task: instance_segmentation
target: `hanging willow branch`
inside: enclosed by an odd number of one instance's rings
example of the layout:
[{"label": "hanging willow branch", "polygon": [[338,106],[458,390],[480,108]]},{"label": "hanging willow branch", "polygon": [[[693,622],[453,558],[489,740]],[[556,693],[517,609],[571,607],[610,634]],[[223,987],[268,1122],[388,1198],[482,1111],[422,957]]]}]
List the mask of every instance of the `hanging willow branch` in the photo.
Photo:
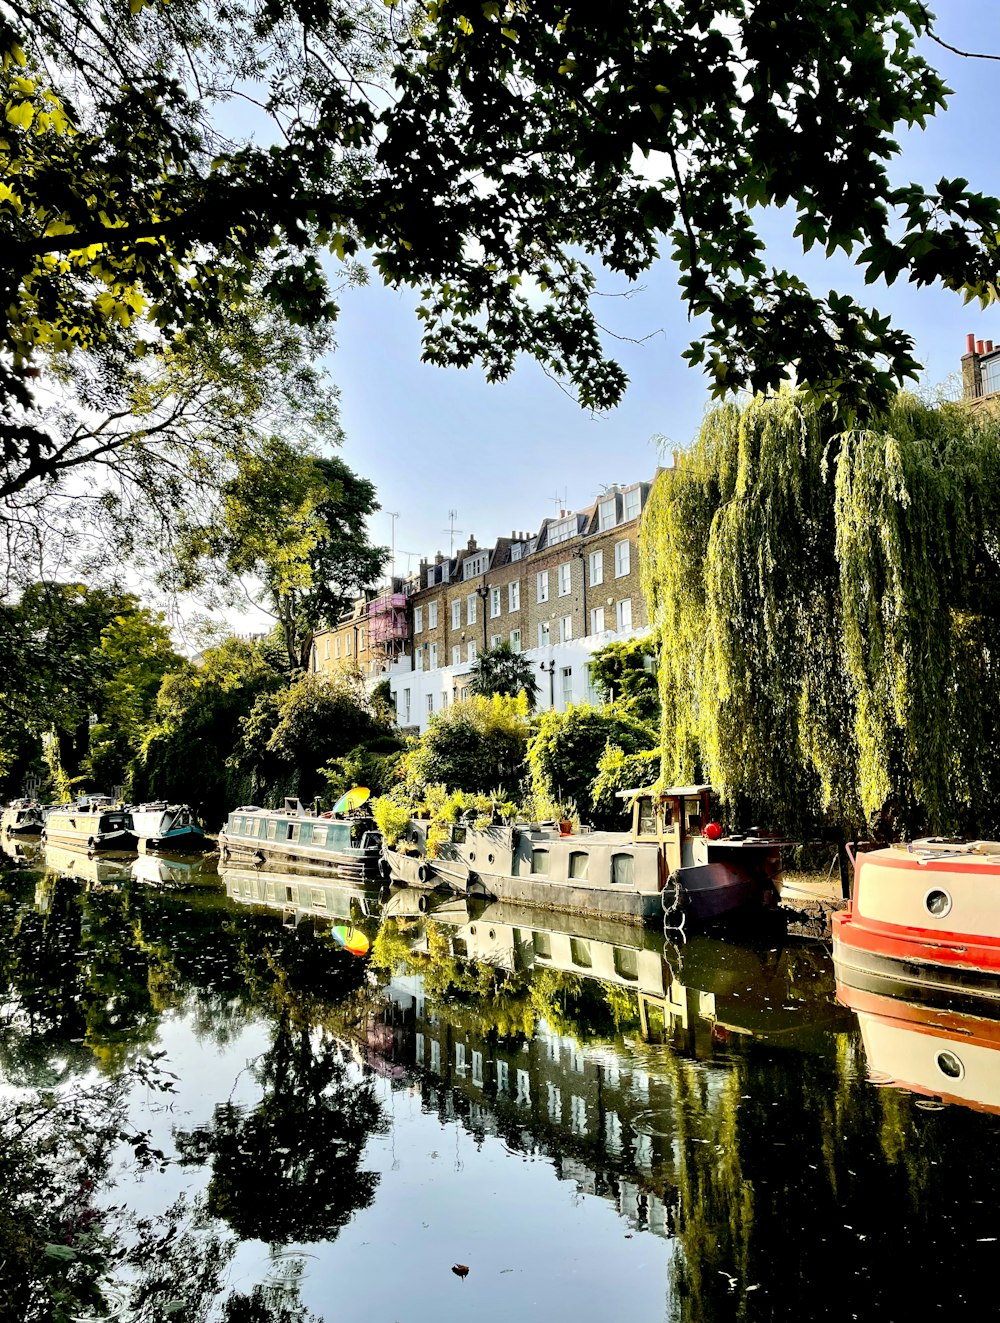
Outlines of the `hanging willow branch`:
[{"label": "hanging willow branch", "polygon": [[738,817],[759,816],[789,829],[827,821],[855,831],[865,823],[883,832],[925,830],[996,831],[1000,678],[994,647],[1000,616],[1000,422],[959,404],[930,408],[902,395],[872,428],[839,434],[832,418],[793,392],[715,411],[679,467],[658,477],[643,519],[644,584],[661,649],[660,685],[664,716],[663,773],[668,779],[707,775]]}]

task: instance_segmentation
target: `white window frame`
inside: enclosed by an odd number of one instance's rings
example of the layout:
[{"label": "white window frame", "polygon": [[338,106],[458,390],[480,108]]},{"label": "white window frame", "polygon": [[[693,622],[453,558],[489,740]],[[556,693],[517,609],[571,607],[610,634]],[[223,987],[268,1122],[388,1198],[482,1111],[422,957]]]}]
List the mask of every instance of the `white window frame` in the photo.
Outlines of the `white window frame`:
[{"label": "white window frame", "polygon": [[502,642],[503,635],[490,635],[490,648],[498,648]]},{"label": "white window frame", "polygon": [[641,490],[638,486],[624,493],[623,502],[623,522],[629,522],[637,518],[641,512]]},{"label": "white window frame", "polygon": [[618,632],[622,632],[631,631],[633,627],[632,620],[632,602],[630,597],[616,602],[616,624]]},{"label": "white window frame", "polygon": [[543,621],[538,623],[537,629],[538,647],[546,647],[550,645],[551,637],[551,631],[549,621]]},{"label": "white window frame", "polygon": [[631,542],[627,539],[615,544],[615,578],[621,578],[629,575],[631,558],[630,550]]},{"label": "white window frame", "polygon": [[573,671],[572,667],[563,667],[560,671],[562,699],[564,706],[569,706],[572,702],[572,685]]},{"label": "white window frame", "polygon": [[460,599],[456,598],[451,602],[451,627],[458,630],[461,626],[461,603]]},{"label": "white window frame", "polygon": [[417,647],[414,652],[414,669],[419,672],[422,672],[424,668],[423,664],[424,656],[424,652],[422,647]]},{"label": "white window frame", "polygon": [[558,582],[557,592],[560,597],[570,595],[572,588],[572,562],[564,562],[559,565],[557,578]]},{"label": "white window frame", "polygon": [[497,619],[501,614],[501,591],[499,587],[490,587],[490,619]]},{"label": "white window frame", "polygon": [[452,666],[457,666],[461,664],[461,644],[453,644],[451,651],[451,662]]},{"label": "white window frame", "polygon": [[605,614],[604,607],[591,608],[590,615],[590,631],[591,635],[597,635],[602,634],[605,630]]},{"label": "white window frame", "polygon": [[473,641],[469,641],[466,646],[466,659],[469,664],[475,662],[477,653],[477,644]]},{"label": "white window frame", "polygon": [[510,632],[510,643],[512,652],[519,654],[522,650],[522,633],[521,629],[515,629]]},{"label": "white window frame", "polygon": [[549,599],[549,574],[548,570],[544,570],[536,572],[536,603],[546,603]]},{"label": "white window frame", "polygon": [[477,594],[474,593],[468,596],[466,606],[466,620],[469,625],[477,623]]},{"label": "white window frame", "polygon": [[508,610],[512,612],[520,609],[520,580],[515,580],[508,584]]},{"label": "white window frame", "polygon": [[572,624],[572,615],[567,615],[560,618],[559,623],[559,639],[560,643],[564,643],[571,642],[573,637]]},{"label": "white window frame", "polygon": [[589,572],[590,586],[594,587],[603,583],[604,579],[604,553],[603,548],[590,553],[589,560]]},{"label": "white window frame", "polygon": [[436,670],[438,666],[438,645],[435,641],[429,644],[428,659],[428,670]]},{"label": "white window frame", "polygon": [[616,526],[617,522],[617,498],[613,496],[600,501],[598,509],[599,513],[599,531],[605,531]]},{"label": "white window frame", "polygon": [[410,724],[411,700],[411,690],[407,688],[402,691],[403,722],[404,726]]},{"label": "white window frame", "polygon": [[423,606],[415,606],[413,614],[414,626],[414,634],[422,633],[424,628],[423,611]]},{"label": "white window frame", "polygon": [[434,711],[434,698],[433,693],[428,693],[426,696],[426,710],[428,715],[432,715]]},{"label": "white window frame", "polygon": [[428,603],[428,619],[427,621],[428,629],[433,629],[437,627],[438,623],[438,600]]}]

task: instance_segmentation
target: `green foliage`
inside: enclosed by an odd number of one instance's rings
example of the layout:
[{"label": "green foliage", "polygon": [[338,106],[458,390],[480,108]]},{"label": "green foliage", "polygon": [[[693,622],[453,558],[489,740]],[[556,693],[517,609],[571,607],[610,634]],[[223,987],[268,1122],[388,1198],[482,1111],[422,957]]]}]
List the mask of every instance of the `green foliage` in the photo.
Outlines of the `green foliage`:
[{"label": "green foliage", "polygon": [[619,709],[643,721],[657,721],[659,717],[659,700],[656,662],[656,642],[652,634],[640,638],[612,642],[599,649],[592,655],[589,664],[591,681],[605,703],[614,701]]},{"label": "green foliage", "polygon": [[154,706],[162,677],[180,662],[162,616],[140,607],[135,596],[115,589],[88,588],[84,584],[45,582],[27,587],[16,604],[0,612],[0,645],[5,663],[0,680],[0,712],[10,733],[0,737],[0,745],[22,752],[12,771],[24,766],[28,736],[36,749],[43,733],[55,736],[50,755],[57,779],[66,787],[101,778],[105,789],[125,781],[130,760],[137,751]]},{"label": "green foliage", "polygon": [[251,801],[252,773],[230,758],[243,736],[244,724],[258,700],[274,694],[285,683],[281,674],[267,661],[261,645],[232,638],[205,652],[202,666],[187,665],[165,677],[158,696],[155,720],[146,734],[133,768],[132,787],[136,799],[167,798],[199,806],[209,824],[220,823],[234,804]]},{"label": "green foliage", "polygon": [[493,647],[479,652],[472,667],[469,688],[470,694],[485,697],[499,695],[515,698],[523,691],[527,697],[529,708],[533,708],[537,700],[539,687],[533,664],[524,653],[514,652],[508,640],[502,642]]},{"label": "green foliage", "polygon": [[205,581],[245,576],[264,585],[268,606],[279,624],[290,670],[306,670],[309,664],[314,629],[335,620],[357,595],[376,581],[385,563],[387,549],[370,546],[365,520],[379,508],[373,483],[358,476],[340,459],[319,457],[307,445],[269,436],[240,458],[235,475],[223,484],[218,516],[204,525],[190,525],[183,531],[181,551],[185,587],[191,588]]},{"label": "green foliage", "polygon": [[988,639],[1000,611],[998,559],[1000,431],[994,419],[952,404],[933,409],[903,395],[868,429],[843,433],[829,414],[791,392],[714,412],[679,471],[660,474],[647,505],[641,532],[644,585],[661,648],[660,684],[663,713],[663,776],[668,779],[709,778],[739,819],[747,815],[798,830],[825,819],[856,832],[865,822],[882,833],[929,829],[986,833],[997,829],[994,795],[997,741],[995,704],[982,701],[998,684]]},{"label": "green foliage", "polygon": [[601,815],[603,820],[612,820],[630,814],[631,806],[616,797],[618,792],[652,785],[659,779],[661,756],[659,748],[647,749],[636,753],[628,754],[615,744],[608,744],[598,760],[597,773],[591,786],[591,801],[595,811]]},{"label": "green foliage", "polygon": [[508,795],[519,787],[524,775],[524,762],[530,730],[526,695],[514,698],[495,695],[490,698],[476,696],[452,705],[433,716],[428,727],[406,760],[407,783],[415,788],[439,783],[451,790],[488,793],[502,787]]},{"label": "green foliage", "polygon": [[592,816],[598,825],[617,817],[618,810],[612,813],[598,809],[593,799],[592,788],[602,756],[610,744],[631,755],[656,746],[655,729],[610,706],[600,708],[583,704],[569,706],[562,714],[551,709],[542,714],[527,750],[533,794],[563,804],[571,800],[585,820]]},{"label": "green foliage", "polygon": [[403,744],[399,741],[385,741],[396,746],[391,752],[379,752],[366,745],[358,745],[343,756],[331,759],[321,770],[326,779],[328,796],[333,802],[354,786],[366,786],[371,792],[373,797],[384,795],[400,780],[403,772]]},{"label": "green foliage", "polygon": [[381,796],[372,800],[371,805],[372,813],[377,826],[389,848],[394,847],[407,828],[411,817],[410,807],[398,803],[386,796]]},{"label": "green foliage", "polygon": [[[130,4],[131,15],[93,0],[26,0],[0,29],[0,91],[3,103],[0,305],[7,310],[0,359],[4,455],[12,460],[9,483],[39,482],[60,466],[72,423],[49,436],[33,409],[37,358],[75,373],[79,401],[197,330],[224,328],[255,288],[293,324],[324,328],[337,314],[321,256],[336,257],[339,277],[360,278],[355,253],[366,249],[383,281],[420,290],[425,359],[463,366],[480,359],[490,380],[503,379],[524,351],[575,384],[585,405],[607,407],[620,399],[626,378],[605,356],[593,301],[599,264],[633,281],[663,252],[673,255],[688,312],[706,329],[687,359],[706,365],[715,391],[774,388],[794,361],[800,380],[850,406],[880,400],[916,370],[911,341],[877,312],[836,291],[819,299],[794,274],[768,269],[754,211],[794,215],[796,240],[853,258],[865,280],[908,278],[988,301],[995,293],[1000,204],[959,179],[897,186],[888,176],[900,132],[922,125],[946,104],[946,86],[916,48],[933,24],[922,0],[848,0],[832,14],[827,0],[803,0],[792,21],[759,0],[738,8],[687,0],[665,6],[607,7],[600,17],[555,5],[415,6],[336,3],[308,8]],[[252,74],[263,119],[259,141],[227,141],[218,125]]]}]

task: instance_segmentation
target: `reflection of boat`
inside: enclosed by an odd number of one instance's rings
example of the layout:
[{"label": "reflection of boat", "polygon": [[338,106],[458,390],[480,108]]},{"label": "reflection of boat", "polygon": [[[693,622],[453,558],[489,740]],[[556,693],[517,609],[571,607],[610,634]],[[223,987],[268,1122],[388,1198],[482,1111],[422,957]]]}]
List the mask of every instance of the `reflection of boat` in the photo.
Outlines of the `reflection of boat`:
[{"label": "reflection of boat", "polygon": [[131,875],[135,881],[154,886],[186,886],[203,877],[204,863],[204,856],[197,855],[187,858],[162,855],[149,855],[141,853],[131,862]]},{"label": "reflection of boat", "polygon": [[857,1014],[870,1072],[881,1080],[925,1096],[1000,1114],[1000,1021],[959,1011],[938,1009],[838,984],[838,997]]},{"label": "reflection of boat", "polygon": [[4,808],[0,820],[0,836],[34,836],[40,834],[43,826],[42,806],[34,800],[22,798],[14,800]]},{"label": "reflection of boat", "polygon": [[134,833],[142,848],[153,850],[171,850],[182,854],[204,848],[207,843],[203,828],[197,822],[193,811],[188,805],[170,804],[162,801],[132,807],[131,812]]},{"label": "reflection of boat", "polygon": [[127,810],[112,807],[108,804],[90,804],[84,807],[69,805],[49,810],[42,832],[43,841],[84,847],[91,850],[130,850],[135,844],[131,813]]},{"label": "reflection of boat", "polygon": [[38,838],[30,836],[9,836],[0,832],[0,851],[10,859],[21,866],[29,866],[38,858],[41,851],[41,845]]},{"label": "reflection of boat", "polygon": [[306,810],[297,799],[286,799],[284,810],[268,810],[251,806],[240,808],[231,813],[219,838],[220,858],[240,857],[259,862],[269,859],[280,861],[300,861],[327,866],[344,875],[359,879],[375,875],[380,851],[380,836],[371,817],[359,815],[342,818],[321,816]]},{"label": "reflection of boat", "polygon": [[89,853],[86,849],[76,850],[47,843],[44,850],[45,867],[65,877],[100,885],[115,885],[125,882],[131,876],[131,858],[103,854],[99,856]]},{"label": "reflection of boat", "polygon": [[857,855],[855,863],[855,885],[850,909],[833,917],[833,951],[838,980],[859,990],[892,992],[904,984],[919,1001],[953,992],[957,997],[1000,1000],[1000,844],[986,841],[960,845],[928,840]]},{"label": "reflection of boat", "polygon": [[[661,937],[620,919],[544,913],[535,908],[502,902],[469,901],[469,911],[461,911],[446,905],[428,914],[446,933],[450,954],[464,960],[474,960],[510,971],[548,968],[625,987],[663,998],[664,980]],[[418,939],[418,947],[427,945],[425,936]]]},{"label": "reflection of boat", "polygon": [[278,909],[296,922],[304,917],[353,921],[377,916],[380,911],[378,888],[353,885],[348,881],[339,881],[318,873],[284,871],[280,872],[225,866],[218,870],[230,899],[242,904],[263,905]]},{"label": "reflection of boat", "polygon": [[642,922],[665,912],[674,925],[709,922],[739,911],[777,904],[780,857],[778,842],[760,837],[722,837],[716,824],[708,822],[709,786],[674,787],[660,793],[627,791],[633,803],[632,832],[567,832],[554,825],[476,826],[466,822],[447,825],[447,839],[428,850],[429,821],[413,818],[396,847],[382,850],[386,875],[412,886],[444,887],[523,905]]},{"label": "reflection of boat", "polygon": [[664,954],[671,975],[663,1009],[665,1021],[676,1030],[690,1031],[690,1047],[699,1054],[700,1036],[706,1029],[715,1042],[724,1041],[735,1035],[771,1042],[791,1041],[819,1028],[836,1031],[849,1029],[850,1021],[836,1001],[834,980],[826,944],[808,939],[789,939],[776,946],[745,945],[700,934],[683,944],[665,943]]}]

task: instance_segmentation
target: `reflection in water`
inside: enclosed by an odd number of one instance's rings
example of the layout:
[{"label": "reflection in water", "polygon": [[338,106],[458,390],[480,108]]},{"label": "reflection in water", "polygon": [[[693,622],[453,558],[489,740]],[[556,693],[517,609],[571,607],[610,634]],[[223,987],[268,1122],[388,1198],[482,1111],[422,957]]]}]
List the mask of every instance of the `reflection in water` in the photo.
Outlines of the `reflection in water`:
[{"label": "reflection in water", "polygon": [[[920,1097],[870,1083],[852,1011],[838,1003],[826,948],[791,939],[739,944],[702,936],[680,947],[634,927],[463,899],[426,912],[405,891],[388,896],[306,873],[227,869],[221,886],[209,863],[152,870],[133,860],[120,878],[100,877],[57,861],[47,874],[10,873],[0,909],[0,980],[3,984],[0,1071],[18,1085],[54,1085],[96,1064],[110,1083],[147,1050],[163,1048],[180,1076],[176,1105],[151,1124],[203,1204],[205,1235],[311,1250],[301,1298],[339,1320],[544,1317],[608,1318],[608,1273],[630,1320],[898,1318],[901,1300],[918,1290],[927,1310],[961,1311],[965,1276],[939,1271],[964,1255],[978,1272],[997,1265],[998,1126],[993,1116],[962,1107],[927,1112]],[[905,1009],[858,1006],[869,1064],[912,1090],[982,1108],[998,1106],[995,1034],[952,1018],[914,1020]],[[514,1215],[480,1244],[478,1261],[457,1254],[506,1188],[525,1190],[523,1229]],[[544,1226],[534,1212],[548,1197],[539,1183],[519,1185],[525,1164],[543,1164],[574,1191],[573,1203],[548,1204]],[[459,1197],[448,1196],[437,1152],[465,1136]],[[473,1263],[461,1296],[443,1296],[437,1259]],[[486,1271],[492,1242],[513,1243],[512,1259]],[[946,1085],[921,1073],[927,1060],[952,1071]],[[584,1231],[600,1246],[591,1259],[575,1259]]]}]

